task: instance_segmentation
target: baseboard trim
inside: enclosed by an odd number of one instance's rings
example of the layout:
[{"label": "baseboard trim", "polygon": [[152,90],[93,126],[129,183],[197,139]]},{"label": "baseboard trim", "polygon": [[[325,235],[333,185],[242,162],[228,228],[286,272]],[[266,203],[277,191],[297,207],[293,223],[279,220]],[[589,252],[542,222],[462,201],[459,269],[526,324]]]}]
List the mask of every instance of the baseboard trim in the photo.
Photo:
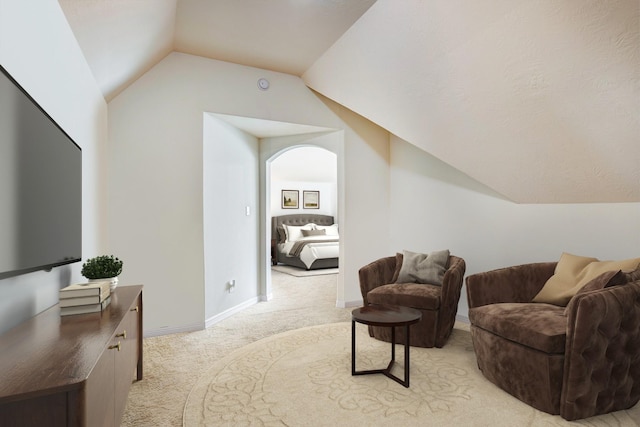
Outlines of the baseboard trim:
[{"label": "baseboard trim", "polygon": [[336,307],[339,308],[344,308],[359,307],[363,305],[363,301],[361,299],[359,300],[354,300],[350,301],[338,300],[336,302]]},{"label": "baseboard trim", "polygon": [[456,315],[456,321],[458,321],[462,323],[470,324],[469,318],[465,316],[460,315]]},{"label": "baseboard trim", "polygon": [[256,304],[262,300],[261,297],[254,297],[244,302],[211,317],[205,321],[205,329],[247,308],[251,306]]},{"label": "baseboard trim", "polygon": [[167,335],[179,333],[200,331],[209,327],[257,303],[265,300],[264,296],[253,298],[240,304],[211,317],[202,323],[173,327],[162,327],[158,329],[146,330],[143,333],[143,337],[146,338]]},{"label": "baseboard trim", "polygon": [[174,327],[161,327],[160,329],[146,330],[143,333],[143,337],[146,338],[167,335],[178,333],[191,332],[202,330],[206,327],[203,323],[194,324]]}]

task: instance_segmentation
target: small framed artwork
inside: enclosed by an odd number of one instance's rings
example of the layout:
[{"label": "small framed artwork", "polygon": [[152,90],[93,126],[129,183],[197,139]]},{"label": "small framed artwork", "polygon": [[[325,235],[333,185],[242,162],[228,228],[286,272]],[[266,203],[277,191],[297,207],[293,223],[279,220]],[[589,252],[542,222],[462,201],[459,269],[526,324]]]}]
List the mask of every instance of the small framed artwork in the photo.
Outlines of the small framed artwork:
[{"label": "small framed artwork", "polygon": [[282,204],[282,209],[299,209],[299,190],[282,190],[282,194],[281,198]]},{"label": "small framed artwork", "polygon": [[306,209],[319,209],[319,191],[303,191],[303,208]]}]

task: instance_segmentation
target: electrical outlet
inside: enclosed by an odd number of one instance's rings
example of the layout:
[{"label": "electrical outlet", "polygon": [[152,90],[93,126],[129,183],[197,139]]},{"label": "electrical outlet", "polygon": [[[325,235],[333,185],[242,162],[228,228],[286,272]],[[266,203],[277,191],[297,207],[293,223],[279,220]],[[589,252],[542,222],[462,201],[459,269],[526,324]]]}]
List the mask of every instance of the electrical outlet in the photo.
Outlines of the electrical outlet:
[{"label": "electrical outlet", "polygon": [[233,279],[228,282],[227,283],[227,289],[229,293],[230,293],[234,292],[235,288],[235,279]]}]

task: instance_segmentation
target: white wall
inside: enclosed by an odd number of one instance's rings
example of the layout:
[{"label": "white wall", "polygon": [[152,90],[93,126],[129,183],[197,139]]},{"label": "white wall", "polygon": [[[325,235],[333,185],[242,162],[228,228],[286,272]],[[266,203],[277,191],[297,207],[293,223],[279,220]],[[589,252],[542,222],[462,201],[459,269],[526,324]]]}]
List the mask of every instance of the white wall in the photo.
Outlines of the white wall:
[{"label": "white wall", "polygon": [[[105,249],[104,235],[104,149],[107,127],[107,107],[57,2],[46,0],[0,0],[0,63],[75,141],[83,150],[83,218],[82,231],[83,258],[92,257]],[[0,333],[58,302],[58,288],[83,280],[80,274],[80,263],[56,268],[51,272],[36,272],[0,281]]]},{"label": "white wall", "polygon": [[[337,217],[337,155],[330,151],[319,147],[301,146],[284,152],[271,161],[271,216],[275,216],[300,213],[308,213],[328,215]],[[282,190],[297,190],[299,197],[299,205],[297,209],[282,209]],[[304,191],[319,191],[319,209],[304,209]]]},{"label": "white wall", "polygon": [[[271,216],[276,216],[294,214],[319,214],[337,217],[337,189],[336,182],[283,181],[271,181]],[[282,209],[282,190],[294,190],[298,191],[299,199],[299,204],[297,209]],[[319,191],[319,205],[318,209],[305,209],[303,206],[303,191]]]},{"label": "white wall", "polygon": [[338,283],[338,307],[361,305],[362,299],[359,286],[358,270],[363,266],[383,256],[388,256],[390,185],[389,164],[390,160],[389,133],[361,116],[327,98],[317,95],[346,125],[344,135],[345,142],[342,155],[338,161],[338,181],[341,191],[338,201],[341,246],[340,251],[341,266]]},{"label": "white wall", "polygon": [[[345,155],[338,167],[344,169],[345,192],[341,196],[350,200],[345,210],[354,217],[341,222],[344,256],[339,281],[338,297],[342,302],[360,299],[357,278],[357,269],[387,249],[385,240],[373,243],[360,238],[370,222],[387,228],[388,190],[388,135],[385,131],[326,100],[322,102],[298,77],[174,52],[109,103],[108,187],[109,195],[108,217],[110,245],[128,264],[122,276],[123,282],[145,283],[145,332],[149,334],[201,328],[205,320],[205,294],[203,228],[203,112],[217,113],[344,130]],[[260,91],[255,84],[259,77],[269,78],[272,87],[267,91]],[[370,197],[369,187],[382,187],[375,197]],[[266,269],[266,252],[258,268]],[[260,241],[262,249],[267,243]]]},{"label": "white wall", "polygon": [[[259,201],[259,155],[257,138],[243,132],[231,125],[206,113],[204,119],[203,167],[204,181],[204,231],[205,317],[207,321],[217,320],[221,314],[240,306],[258,301],[261,289],[258,276],[259,254]],[[231,280],[236,281],[233,289],[228,288]]]},{"label": "white wall", "polygon": [[[501,196],[434,157],[397,137],[391,136],[391,227],[390,253],[406,250],[427,252],[442,249],[449,249],[451,253],[466,259],[466,275],[502,267],[532,262],[558,261],[562,252],[608,260],[634,258],[640,254],[640,203],[600,204],[518,204],[505,200]],[[469,312],[464,288],[457,314],[466,317]]]}]

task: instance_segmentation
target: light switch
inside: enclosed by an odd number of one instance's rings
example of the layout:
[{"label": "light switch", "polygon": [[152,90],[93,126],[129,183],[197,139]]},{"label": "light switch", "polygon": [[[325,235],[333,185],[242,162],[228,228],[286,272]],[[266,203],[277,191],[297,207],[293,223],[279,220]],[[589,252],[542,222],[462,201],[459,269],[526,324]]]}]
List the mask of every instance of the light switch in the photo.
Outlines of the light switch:
[{"label": "light switch", "polygon": [[250,206],[246,206],[245,211],[246,216],[250,216],[251,212],[250,214]]}]

